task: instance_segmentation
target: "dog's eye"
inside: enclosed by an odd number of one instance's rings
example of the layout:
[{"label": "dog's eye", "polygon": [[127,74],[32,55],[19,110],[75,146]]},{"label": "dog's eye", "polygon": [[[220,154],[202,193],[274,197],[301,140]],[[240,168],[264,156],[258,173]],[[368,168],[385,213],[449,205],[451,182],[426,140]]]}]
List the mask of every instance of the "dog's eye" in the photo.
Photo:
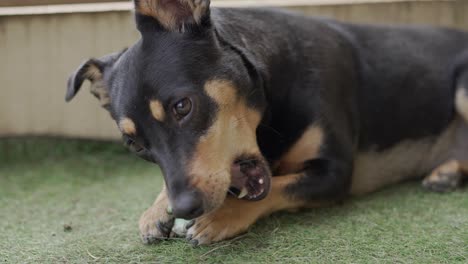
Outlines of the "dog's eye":
[{"label": "dog's eye", "polygon": [[175,115],[177,119],[181,119],[186,116],[191,112],[192,108],[192,103],[190,99],[188,98],[184,98],[176,103],[173,108],[174,115]]}]

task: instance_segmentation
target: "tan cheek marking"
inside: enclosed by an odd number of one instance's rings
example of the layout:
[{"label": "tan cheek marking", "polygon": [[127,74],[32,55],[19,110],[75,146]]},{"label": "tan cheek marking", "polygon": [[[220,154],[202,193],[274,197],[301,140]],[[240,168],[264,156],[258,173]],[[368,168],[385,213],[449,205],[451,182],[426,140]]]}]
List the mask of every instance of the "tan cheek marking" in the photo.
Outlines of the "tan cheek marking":
[{"label": "tan cheek marking", "polygon": [[122,132],[129,135],[135,135],[136,133],[136,128],[135,124],[131,119],[127,118],[123,118],[119,123],[119,127]]},{"label": "tan cheek marking", "polygon": [[324,137],[324,133],[322,128],[318,124],[314,124],[308,128],[299,139],[281,159],[275,165],[275,171],[276,175],[282,175],[291,173],[295,173],[303,169],[303,165],[307,160],[311,160],[319,156],[320,149],[323,143]]},{"label": "tan cheek marking", "polygon": [[150,102],[150,109],[154,118],[159,121],[162,122],[164,121],[165,117],[165,113],[164,108],[159,100],[153,100],[151,101]]},{"label": "tan cheek marking", "polygon": [[237,156],[244,153],[253,154],[260,154],[256,138],[256,129],[260,121],[261,117],[259,112],[247,107],[244,101],[238,97],[235,88],[231,82],[222,80],[216,80],[205,83],[205,92],[216,101],[219,106],[216,115],[216,119],[205,135],[201,137],[198,144],[192,161],[190,167],[191,175],[193,176],[192,183],[209,195],[208,200],[212,202],[212,207],[220,206],[225,197],[225,192],[229,186],[230,182],[230,172],[231,164]]}]

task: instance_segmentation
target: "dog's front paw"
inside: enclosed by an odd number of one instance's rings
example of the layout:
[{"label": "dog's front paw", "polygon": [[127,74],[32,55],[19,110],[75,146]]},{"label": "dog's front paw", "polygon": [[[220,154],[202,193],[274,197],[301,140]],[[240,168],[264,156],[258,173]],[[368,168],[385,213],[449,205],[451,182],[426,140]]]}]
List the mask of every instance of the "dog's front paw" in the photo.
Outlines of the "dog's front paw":
[{"label": "dog's front paw", "polygon": [[187,238],[193,246],[210,244],[231,238],[244,232],[260,217],[259,210],[251,210],[252,206],[247,206],[254,202],[248,202],[240,200],[227,198],[228,199],[220,209],[202,216],[188,225]]},{"label": "dog's front paw", "polygon": [[166,239],[171,236],[171,233],[175,223],[175,220],[170,209],[170,205],[164,189],[158,197],[154,204],[147,210],[143,214],[140,219],[139,223],[139,227],[142,239],[145,244],[150,244],[155,243],[161,240]]}]

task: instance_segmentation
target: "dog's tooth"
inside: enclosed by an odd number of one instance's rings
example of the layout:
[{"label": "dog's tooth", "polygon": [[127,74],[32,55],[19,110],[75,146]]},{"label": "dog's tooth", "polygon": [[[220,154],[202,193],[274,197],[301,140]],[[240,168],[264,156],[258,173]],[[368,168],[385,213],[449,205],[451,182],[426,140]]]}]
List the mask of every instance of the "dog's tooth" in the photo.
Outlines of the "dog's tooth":
[{"label": "dog's tooth", "polygon": [[244,198],[248,193],[247,189],[245,188],[246,187],[242,188],[241,192],[238,197],[240,199]]},{"label": "dog's tooth", "polygon": [[265,181],[261,178],[262,179],[259,179],[258,183],[261,184],[265,183],[263,182]]}]

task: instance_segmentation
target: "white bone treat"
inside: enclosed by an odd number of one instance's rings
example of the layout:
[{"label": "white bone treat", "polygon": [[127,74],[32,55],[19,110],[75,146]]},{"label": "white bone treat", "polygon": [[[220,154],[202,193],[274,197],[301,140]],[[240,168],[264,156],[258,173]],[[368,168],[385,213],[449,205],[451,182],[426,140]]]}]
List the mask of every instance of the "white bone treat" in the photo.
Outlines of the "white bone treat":
[{"label": "white bone treat", "polygon": [[186,227],[189,222],[190,222],[189,220],[181,219],[175,219],[174,225],[172,231],[173,232],[178,236],[183,237],[185,236],[187,232]]}]

